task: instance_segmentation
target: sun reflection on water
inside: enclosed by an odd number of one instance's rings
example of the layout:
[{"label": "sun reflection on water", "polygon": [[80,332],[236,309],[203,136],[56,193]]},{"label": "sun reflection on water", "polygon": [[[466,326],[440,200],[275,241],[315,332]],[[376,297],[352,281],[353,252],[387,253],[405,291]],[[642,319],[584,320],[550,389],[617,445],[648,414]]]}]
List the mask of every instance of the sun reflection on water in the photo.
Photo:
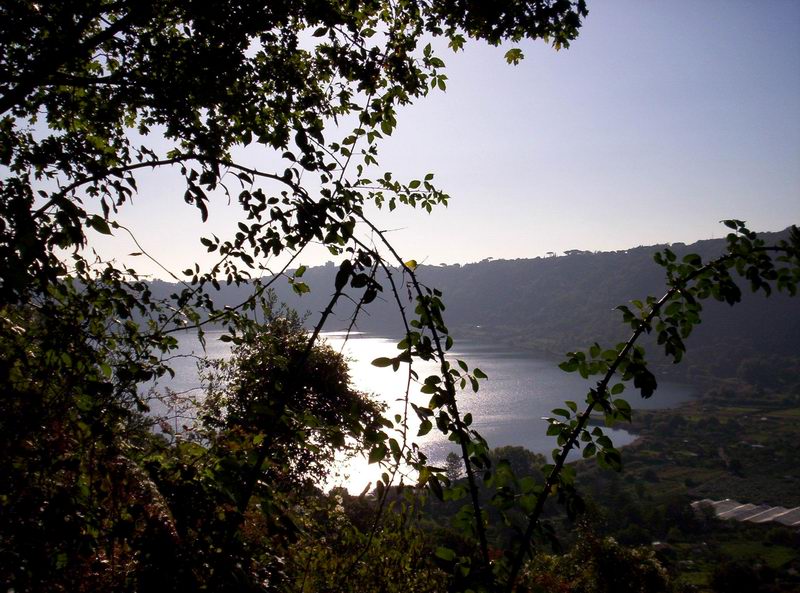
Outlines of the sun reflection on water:
[{"label": "sun reflection on water", "polygon": [[[529,353],[506,346],[464,340],[447,354],[452,364],[460,358],[472,369],[479,367],[489,378],[481,382],[477,394],[468,387],[458,394],[461,414],[473,414],[473,426],[493,447],[519,445],[548,456],[556,442],[545,434],[547,423],[541,418],[568,399],[581,403],[590,385],[578,376],[560,371],[555,362],[534,357]],[[457,447],[435,428],[423,437],[417,436],[419,421],[407,402],[428,407],[430,397],[420,392],[421,382],[413,381],[409,384],[408,365],[403,363],[397,371],[373,366],[370,362],[379,357],[394,357],[398,352],[395,339],[353,332],[346,341],[344,332],[322,333],[323,340],[348,359],[352,386],[386,405],[386,416],[394,422],[397,415],[408,418],[407,444],[415,443],[434,465],[442,466],[448,453]],[[364,455],[340,461],[332,469],[326,487],[340,486],[357,495],[370,483],[373,487],[382,473],[392,471],[378,464],[370,464]],[[180,355],[190,355],[175,360],[175,378],[163,385],[177,391],[198,389],[200,384],[195,360],[191,354],[202,355],[203,351],[194,334],[180,335]],[[685,385],[661,382],[655,398],[643,401],[634,395],[628,398],[634,408],[670,407],[692,398],[691,389]],[[209,331],[206,352],[210,357],[226,358],[229,354],[229,346],[218,339],[222,332]],[[618,447],[630,443],[636,436],[623,430],[604,429]],[[421,380],[439,370],[435,362],[414,362],[414,368]],[[401,469],[394,482],[414,483],[416,477]],[[402,431],[391,435],[403,444]]]}]

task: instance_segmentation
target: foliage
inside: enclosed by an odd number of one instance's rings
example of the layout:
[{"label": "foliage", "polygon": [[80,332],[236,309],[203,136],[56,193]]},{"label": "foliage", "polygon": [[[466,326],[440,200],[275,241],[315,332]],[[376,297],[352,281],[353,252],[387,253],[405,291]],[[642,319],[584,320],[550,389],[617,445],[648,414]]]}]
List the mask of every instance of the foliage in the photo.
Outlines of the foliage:
[{"label": "foliage", "polygon": [[[24,307],[6,306],[2,311],[0,374],[4,394],[0,400],[0,444],[4,453],[0,461],[0,472],[4,477],[0,490],[0,580],[21,591],[38,590],[47,582],[52,590],[87,590],[115,586],[124,575],[108,570],[125,551],[111,545],[111,541],[130,532],[141,516],[156,511],[144,501],[151,499],[150,483],[134,460],[141,445],[149,438],[147,425],[136,410],[144,406],[130,382],[148,379],[161,362],[149,352],[152,344],[134,331],[134,337],[106,331],[114,309],[109,287],[100,281],[79,288],[68,280],[50,289],[49,298],[37,299]],[[122,381],[112,381],[113,368]]]},{"label": "foliage", "polygon": [[[107,235],[119,229],[112,216],[137,193],[136,170],[169,167],[179,171],[187,187],[183,197],[205,220],[212,194],[240,185],[236,198],[243,210],[240,231],[230,242],[206,237],[202,244],[222,257],[207,274],[191,269],[186,275],[197,289],[220,280],[240,281],[265,268],[255,260],[299,249],[316,239],[340,255],[349,243],[365,202],[420,205],[428,209],[448,198],[430,184],[431,176],[402,185],[387,174],[370,182],[363,168],[376,163],[378,140],[391,134],[396,124],[396,108],[445,85],[444,64],[428,45],[421,47],[423,35],[445,38],[455,50],[465,45],[465,35],[493,43],[542,37],[564,47],[576,36],[585,2],[499,2],[488,8],[470,4],[399,2],[265,2],[230,0],[209,6],[186,2],[80,0],[44,5],[26,1],[7,3],[2,7],[0,103],[2,146],[0,161],[7,171],[2,188],[0,272],[8,302],[23,302],[66,273],[82,274],[83,258],[78,256],[70,270],[58,251],[84,246],[88,229]],[[252,145],[276,154],[284,162],[273,171],[256,170],[233,161],[234,148]],[[356,119],[356,127],[342,138],[326,138],[331,123]],[[181,307],[200,296],[192,289],[178,301]],[[301,171],[309,172],[303,182],[319,188],[312,192],[301,186]],[[357,165],[354,180],[345,176]]]},{"label": "foliage", "polygon": [[387,591],[436,592],[444,590],[451,577],[432,562],[431,538],[418,520],[420,494],[407,489],[401,493],[389,504],[376,529],[368,525],[359,526],[364,514],[372,515],[374,510],[370,501],[351,497],[342,492],[332,493],[315,512],[307,512],[304,518],[306,531],[305,537],[288,554],[289,568],[297,582],[296,590],[313,592],[320,591]]},{"label": "foliage", "polygon": [[337,453],[344,453],[349,448],[368,449],[370,445],[384,440],[382,410],[364,394],[352,390],[345,360],[329,346],[320,343],[309,348],[308,337],[298,317],[292,314],[259,323],[243,320],[229,359],[205,362],[206,393],[199,410],[199,439],[212,442],[219,434],[230,443],[216,445],[245,449],[247,444],[262,452],[263,463],[270,463],[270,483],[288,482],[285,487],[322,482]]},{"label": "foliage", "polygon": [[712,577],[711,584],[714,591],[720,593],[741,593],[763,590],[759,587],[759,583],[768,580],[757,573],[767,571],[766,567],[761,566],[755,567],[749,563],[739,562],[724,562],[715,569]]},{"label": "foliage", "polygon": [[[20,0],[0,7],[0,165],[0,276],[2,287],[2,470],[12,478],[2,491],[0,576],[16,590],[279,590],[299,583],[283,558],[289,553],[331,573],[298,581],[324,590],[381,567],[381,584],[429,590],[440,569],[449,570],[451,590],[514,590],[532,547],[546,501],[553,495],[573,514],[582,509],[567,456],[574,447],[611,468],[620,468],[621,456],[600,427],[587,428],[593,410],[601,410],[608,424],[631,419],[631,406],[618,396],[629,382],[648,398],[657,386],[637,340],[652,331],[668,357],[679,362],[706,297],[734,304],[742,297],[732,271],[768,295],[774,287],[794,294],[800,275],[800,232],[793,228],[789,240],[768,246],[739,221],[729,221],[728,253],[710,262],[666,250],[658,259],[667,271],[668,293],[620,308],[633,333],[626,343],[570,353],[563,370],[600,377],[580,412],[575,401],[553,411],[549,432],[560,446],[538,480],[514,474],[512,464],[493,461],[488,445],[458,406],[459,390],[478,390],[485,373],[446,356],[454,343],[444,319],[443,293],[420,283],[417,261],[403,259],[365,213],[365,206],[432,208],[449,200],[428,175],[403,183],[377,171],[379,142],[396,127],[396,108],[446,86],[443,62],[423,40],[441,38],[457,51],[469,37],[495,44],[545,38],[557,48],[570,44],[587,13],[584,0],[505,2],[262,2],[231,0],[213,3],[82,0],[42,4]],[[376,486],[377,519],[388,512],[391,486],[402,462],[418,471],[418,485],[449,501],[467,500],[455,518],[472,547],[436,546],[437,570],[428,564],[402,507],[385,533],[376,520],[367,530],[337,532],[349,549],[345,563],[318,546],[303,558],[314,529],[296,512],[316,494],[309,484],[335,452],[355,443],[388,468]],[[177,170],[186,186],[183,198],[206,221],[211,200],[230,199],[242,209],[233,237],[205,236],[199,241],[218,261],[207,270],[196,265],[183,271],[180,292],[158,301],[136,271],[86,255],[91,234],[130,233],[117,219],[137,192],[137,170]],[[403,369],[430,399],[426,406],[405,399],[420,421],[420,436],[436,428],[459,448],[465,478],[452,483],[410,440],[408,414],[391,420],[347,384],[345,365],[315,341],[340,298],[357,303],[352,321],[382,293],[395,303],[405,331],[396,356],[375,360],[376,366]],[[196,440],[155,435],[148,430],[140,383],[169,373],[168,356],[176,347],[175,332],[214,323],[224,326],[235,348],[232,364],[218,366]],[[307,293],[303,265],[287,273],[312,241],[341,258],[331,297],[309,337],[303,337],[296,321],[275,320],[263,327],[252,323],[270,286],[284,276],[297,294]],[[522,518],[517,537],[500,558],[490,549],[486,521],[495,516],[512,525]],[[219,308],[213,298],[221,283],[247,286],[252,292],[233,308]],[[236,158],[256,148],[278,161],[274,168],[255,168]],[[435,361],[440,372],[419,378],[412,361]],[[483,483],[494,490],[490,515],[479,492]],[[629,564],[633,558],[613,548],[608,557]],[[515,64],[523,53],[512,47],[505,58]],[[411,296],[413,313],[400,293],[405,287]]]},{"label": "foliage", "polygon": [[[402,183],[377,170],[378,143],[396,128],[396,108],[446,86],[443,61],[425,41],[441,38],[457,51],[469,37],[495,44],[542,38],[561,48],[574,39],[586,11],[584,0],[476,3],[249,1],[197,2],[77,0],[53,4],[16,0],[0,6],[0,292],[3,399],[3,474],[11,478],[2,488],[2,577],[14,590],[271,589],[284,582],[279,555],[298,533],[289,511],[298,492],[275,488],[278,475],[304,482],[349,438],[362,439],[374,459],[400,458],[411,449],[376,430],[376,409],[342,383],[343,363],[313,345],[335,302],[349,290],[361,310],[388,285],[400,303],[389,262],[414,272],[388,245],[380,248],[360,240],[355,227],[374,228],[364,214],[365,204],[430,208],[449,199],[432,184],[432,174]],[[206,221],[211,200],[229,199],[242,209],[237,231],[232,237],[202,236],[200,243],[219,259],[210,269],[186,268],[180,292],[157,300],[137,272],[88,254],[91,236],[130,233],[118,219],[137,193],[137,171],[167,169],[179,173],[186,187],[182,197]],[[203,440],[171,442],[149,434],[140,384],[165,374],[182,326],[201,330],[208,323],[223,324],[240,347],[234,367],[220,370],[231,389],[208,409]],[[262,342],[246,327],[246,316],[256,313],[265,289],[283,275],[312,241],[321,243],[342,260],[333,296],[304,348],[294,330],[272,325]],[[221,283],[247,285],[252,291],[235,307],[220,310],[213,298]],[[330,409],[315,390],[353,404],[349,409]],[[275,168],[254,168],[237,159],[249,151]],[[288,280],[297,293],[307,292],[300,266]],[[296,381],[301,370],[312,372],[307,382]],[[506,58],[516,63],[522,52],[513,49]],[[131,257],[158,258],[142,249]],[[266,371],[269,379],[246,374]]]},{"label": "foliage", "polygon": [[795,296],[800,278],[800,230],[793,226],[788,240],[769,247],[740,221],[731,220],[724,223],[733,230],[727,237],[728,253],[706,263],[696,254],[688,254],[680,262],[671,250],[656,254],[655,260],[666,269],[668,290],[661,298],[649,297],[644,301],[632,301],[636,313],[624,304],[618,308],[633,331],[628,341],[606,350],[596,343],[586,352],[572,352],[560,366],[566,372],[578,372],[584,378],[600,376],[595,387],[589,390],[582,412],[574,401],[565,402],[565,408],[556,408],[547,433],[557,437],[558,448],[553,451],[553,464],[544,467],[545,483],[536,496],[535,508],[529,514],[528,527],[511,564],[509,582],[513,584],[522,564],[545,502],[552,490],[556,489],[569,506],[574,496],[574,471],[564,470],[568,452],[583,445],[583,458],[596,457],[601,466],[619,470],[622,466],[620,453],[599,426],[588,430],[588,421],[596,408],[602,411],[607,425],[631,420],[631,406],[627,401],[616,396],[625,391],[627,381],[637,388],[643,398],[651,397],[657,386],[656,378],[647,367],[643,348],[635,343],[643,334],[655,331],[658,344],[664,348],[665,355],[678,363],[686,349],[684,341],[700,321],[701,300],[712,298],[732,305],[740,301],[742,293],[730,270],[746,278],[754,292],[761,290],[768,296],[776,288]]},{"label": "foliage", "polygon": [[537,555],[526,568],[521,580],[532,590],[569,593],[652,593],[667,592],[671,590],[670,578],[666,570],[656,558],[652,550],[645,548],[626,548],[620,545],[612,538],[600,538],[584,526],[579,529],[578,542],[569,553],[558,556],[543,554]]},{"label": "foliage", "polygon": [[[59,333],[59,356],[45,340],[56,338],[56,328],[9,316],[5,319],[28,350],[30,358],[3,369],[7,384],[19,397],[2,399],[3,474],[9,478],[2,491],[0,568],[3,579],[17,590],[237,590],[244,585],[274,590],[288,581],[280,559],[300,537],[293,506],[316,495],[314,485],[324,477],[324,464],[350,440],[378,440],[380,408],[350,387],[343,358],[325,345],[315,345],[307,351],[307,336],[297,319],[278,318],[266,325],[247,324],[246,342],[239,345],[233,358],[218,369],[230,383],[223,392],[213,393],[195,429],[170,439],[150,433],[151,422],[127,407],[110,408],[103,389],[111,383],[93,380],[91,363],[98,364],[95,351],[84,343],[74,324]],[[55,383],[49,375],[57,365],[60,382]],[[307,379],[292,387],[289,379]]]},{"label": "foliage", "polygon": [[[638,435],[637,443],[624,448],[625,470],[623,474],[605,472],[583,463],[578,471],[578,484],[599,532],[627,545],[639,545],[662,541],[658,555],[677,582],[689,582],[707,591],[715,568],[730,560],[745,562],[750,566],[766,563],[773,571],[754,571],[761,585],[775,591],[794,591],[797,587],[796,569],[800,561],[800,546],[790,527],[782,527],[777,523],[756,524],[717,520],[709,507],[690,512],[690,502],[705,498],[716,500],[730,498],[743,502],[790,508],[800,504],[797,486],[800,475],[792,461],[800,431],[796,421],[797,402],[786,403],[783,394],[766,392],[756,401],[746,404],[747,392],[737,393],[731,391],[724,400],[713,401],[701,392],[696,401],[668,410],[638,412],[630,429]],[[743,477],[735,476],[727,466],[734,459],[740,459]]]},{"label": "foliage", "polygon": [[[590,429],[589,422],[595,409],[602,412],[607,426],[632,419],[631,405],[619,396],[631,382],[644,398],[652,397],[657,385],[656,376],[648,369],[643,348],[636,343],[643,334],[654,332],[666,355],[679,363],[685,351],[685,340],[700,321],[701,301],[711,297],[732,305],[740,301],[742,293],[731,272],[746,278],[752,289],[770,294],[774,287],[795,295],[800,276],[800,231],[793,226],[788,240],[769,246],[739,221],[725,221],[733,231],[727,237],[728,253],[708,262],[691,253],[681,260],[669,249],[656,255],[656,261],[666,269],[668,291],[660,298],[652,297],[632,303],[636,313],[627,305],[618,307],[632,332],[628,340],[608,349],[595,344],[587,351],[572,352],[560,367],[567,372],[577,372],[584,378],[600,376],[595,386],[589,390],[583,408],[571,400],[553,411],[548,434],[556,437],[558,446],[552,453],[553,463],[543,466],[544,482],[531,481],[517,485],[506,464],[492,474],[488,447],[479,434],[469,428],[470,419],[460,420],[454,401],[455,385],[469,382],[476,391],[478,368],[470,375],[465,364],[457,360],[459,369],[452,368],[442,355],[442,375],[425,378],[423,392],[433,394],[428,408],[413,406],[423,421],[433,418],[439,430],[461,445],[468,481],[467,488],[460,484],[439,495],[446,499],[458,498],[470,492],[471,504],[464,507],[460,523],[472,529],[481,549],[481,560],[477,568],[470,557],[456,558],[455,569],[473,573],[479,587],[513,589],[537,532],[543,528],[540,520],[548,498],[554,493],[572,515],[582,509],[581,497],[576,496],[574,468],[565,464],[568,455],[573,448],[582,449],[584,458],[596,458],[602,467],[621,470],[621,455],[599,425]],[[495,561],[490,557],[485,519],[477,489],[469,479],[471,467],[482,469],[487,482],[499,487],[493,501],[505,521],[510,521],[518,508],[523,510],[527,523],[504,557]],[[438,292],[432,291],[426,299],[420,299],[418,328],[433,318],[433,344],[414,332],[397,346],[401,349],[422,345],[428,349],[441,351],[441,339],[436,333],[446,335],[447,329],[438,317],[443,309]],[[421,468],[421,476],[426,477],[434,493],[438,493],[437,482],[445,477]],[[375,360],[378,366],[395,365],[402,359],[401,355],[393,360]]]},{"label": "foliage", "polygon": [[189,583],[222,591],[244,586],[273,590],[288,586],[293,577],[284,557],[313,541],[313,531],[298,514],[312,513],[319,497],[317,487],[324,479],[335,452],[344,450],[348,441],[376,441],[381,426],[380,409],[362,394],[352,390],[343,357],[324,345],[309,346],[306,332],[295,318],[274,318],[263,324],[244,322],[230,361],[214,365],[207,401],[200,408],[197,427],[147,458],[147,468],[165,497],[175,531],[183,536],[177,552],[138,569],[157,581],[173,578],[177,566],[182,569],[174,587],[181,590]]},{"label": "foliage", "polygon": [[[515,348],[534,350],[554,359],[594,341],[615,345],[628,336],[615,308],[633,297],[657,293],[664,284],[661,268],[653,265],[653,254],[669,246],[679,259],[693,252],[709,261],[726,249],[725,237],[685,245],[681,244],[641,247],[615,252],[585,253],[563,257],[486,261],[463,265],[420,265],[415,272],[425,285],[438,287],[446,297],[448,327],[455,336],[474,341],[512,344]],[[790,387],[797,380],[800,360],[795,344],[800,328],[800,302],[787,294],[773,294],[767,307],[758,295],[746,294],[733,310],[724,302],[708,302],[703,308],[703,323],[692,332],[691,356],[680,366],[654,356],[649,363],[655,374],[668,373],[682,381],[715,383],[735,375],[745,380],[756,379],[764,388]],[[299,310],[320,311],[327,307],[338,268],[331,262],[325,266],[308,267],[301,279],[312,291],[298,296],[289,284],[273,284],[278,300]],[[369,315],[359,317],[358,330],[392,337],[404,330],[393,301],[377,299],[369,305]],[[240,290],[225,287],[216,295],[219,305],[235,305],[241,301]],[[340,319],[348,319],[356,306],[352,301],[340,299],[332,314]],[[151,285],[153,293],[167,295],[181,288],[177,283]],[[788,237],[789,229],[776,233],[758,233],[770,245]],[[653,335],[643,336],[641,344],[649,351],[657,345]]]}]

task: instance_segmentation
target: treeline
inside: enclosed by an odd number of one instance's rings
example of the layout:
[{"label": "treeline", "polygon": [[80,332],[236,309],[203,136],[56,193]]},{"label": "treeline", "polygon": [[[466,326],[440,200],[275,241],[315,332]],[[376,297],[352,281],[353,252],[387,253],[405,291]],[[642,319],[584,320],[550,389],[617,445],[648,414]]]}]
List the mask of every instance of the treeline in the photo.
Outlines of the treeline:
[{"label": "treeline", "polygon": [[[653,262],[653,255],[668,246],[655,245],[612,252],[569,251],[565,256],[514,260],[490,260],[464,265],[420,265],[417,271],[424,284],[444,292],[445,319],[454,336],[499,341],[555,357],[597,341],[610,346],[626,339],[628,332],[616,307],[649,296],[660,296],[665,290],[664,270]],[[683,365],[659,367],[660,371],[678,372],[693,379],[735,377],[767,387],[788,388],[796,379],[800,366],[795,337],[800,334],[800,302],[784,294],[775,294],[765,303],[760,295],[745,294],[736,308],[711,300],[704,304],[703,322],[690,337],[688,357]],[[299,296],[287,280],[280,278],[271,285],[280,301],[301,312],[308,312],[307,325],[314,325],[330,302],[339,266],[330,261],[326,266],[310,267],[298,278],[312,290]],[[408,309],[413,307],[403,275],[397,271],[393,277],[397,291],[396,295],[385,278],[377,277],[384,290],[360,312],[354,330],[400,336],[403,326],[397,305],[397,299]],[[325,329],[348,329],[362,290],[351,288],[350,298],[339,298]],[[679,243],[669,246],[679,258],[693,252],[708,260],[724,251],[724,238],[686,244]],[[247,298],[249,286],[222,286],[218,293],[217,306],[234,306]],[[151,286],[156,295],[166,296],[176,291],[177,285],[155,280]],[[768,242],[784,237],[785,232],[763,234]],[[659,356],[650,357],[658,365]]]}]

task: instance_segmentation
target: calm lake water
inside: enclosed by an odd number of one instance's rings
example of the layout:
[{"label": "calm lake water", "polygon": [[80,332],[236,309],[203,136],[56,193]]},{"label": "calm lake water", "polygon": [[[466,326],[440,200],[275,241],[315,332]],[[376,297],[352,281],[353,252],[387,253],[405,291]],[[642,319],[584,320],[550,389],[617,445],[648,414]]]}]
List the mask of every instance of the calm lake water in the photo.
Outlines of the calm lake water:
[{"label": "calm lake water", "polygon": [[[448,356],[466,361],[471,369],[478,367],[488,375],[488,379],[481,381],[478,393],[473,393],[469,387],[461,393],[459,400],[462,413],[471,412],[474,418],[473,427],[479,431],[492,447],[508,445],[521,445],[533,451],[548,455],[555,445],[554,438],[545,436],[547,424],[541,417],[551,415],[552,408],[561,407],[566,399],[582,403],[592,382],[581,379],[579,375],[565,373],[558,368],[557,362],[535,357],[528,352],[513,349],[504,345],[458,340]],[[408,375],[406,364],[397,372],[372,366],[371,361],[378,357],[397,355],[396,341],[384,337],[353,333],[346,342],[344,335],[336,332],[324,334],[324,339],[349,359],[352,381],[355,387],[387,405],[388,418],[403,413]],[[161,382],[157,389],[169,388],[176,391],[191,391],[200,387],[196,361],[203,351],[194,333],[180,335],[180,348],[173,364],[175,379]],[[650,400],[643,400],[632,388],[624,393],[634,410],[673,407],[694,397],[689,385],[661,382],[656,393]],[[330,485],[345,485],[349,490],[357,492],[376,479],[385,469],[367,463],[365,459],[357,458],[339,464]],[[411,430],[408,437],[416,442],[434,463],[441,463],[454,446],[435,429],[423,437],[415,437],[417,424],[413,410],[409,409]],[[218,340],[222,332],[209,331],[206,335],[206,354],[212,358],[226,358],[229,353],[228,345]],[[624,430],[604,429],[618,447],[631,442],[636,437]],[[419,385],[412,384],[409,400],[419,405],[427,406],[429,396],[419,393]],[[436,365],[416,363],[414,367],[421,379],[436,372]]]}]

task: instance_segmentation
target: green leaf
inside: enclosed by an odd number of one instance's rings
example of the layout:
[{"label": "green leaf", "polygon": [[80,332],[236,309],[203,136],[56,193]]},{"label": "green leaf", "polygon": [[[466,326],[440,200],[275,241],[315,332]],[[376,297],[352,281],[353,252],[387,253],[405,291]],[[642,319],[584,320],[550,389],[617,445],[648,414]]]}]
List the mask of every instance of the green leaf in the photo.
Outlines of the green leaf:
[{"label": "green leaf", "polygon": [[310,292],[310,287],[306,283],[302,282],[291,282],[292,288],[295,293],[299,295],[305,294]]},{"label": "green leaf", "polygon": [[619,354],[617,350],[613,349],[608,349],[602,353],[602,358],[607,361],[611,362],[615,360]]},{"label": "green leaf", "polygon": [[369,464],[377,463],[383,460],[386,456],[388,451],[386,447],[382,442],[371,450],[369,454]]},{"label": "green leaf", "polygon": [[614,406],[621,410],[626,411],[630,414],[631,408],[630,404],[625,400],[623,399],[615,399],[613,402]]},{"label": "green leaf", "polygon": [[382,368],[392,365],[393,360],[387,357],[380,357],[373,360],[371,364],[374,366]]},{"label": "green leaf", "polygon": [[445,547],[437,547],[435,553],[437,557],[448,562],[454,561],[456,557],[456,553],[449,548]]},{"label": "green leaf", "polygon": [[601,435],[596,438],[596,443],[605,449],[613,448],[613,444],[611,440],[607,435]]},{"label": "green leaf", "polygon": [[517,65],[524,57],[523,52],[518,48],[512,48],[506,52],[504,57],[509,64]]},{"label": "green leaf", "polygon": [[558,365],[560,369],[566,372],[575,372],[578,368],[578,363],[573,360],[563,362]]},{"label": "green leaf", "polygon": [[435,475],[431,475],[428,480],[428,484],[430,488],[433,492],[436,497],[441,501],[444,499],[442,487],[439,480]]},{"label": "green leaf", "polygon": [[419,430],[416,436],[424,436],[429,433],[432,429],[433,425],[429,420],[423,420],[420,424]]},{"label": "green leaf", "polygon": [[345,260],[340,264],[340,268],[335,278],[335,288],[337,292],[340,292],[344,287],[349,279],[352,272],[352,264],[349,260]]},{"label": "green leaf", "polygon": [[103,376],[107,379],[111,378],[112,374],[112,370],[111,366],[105,363],[101,363],[100,365],[100,369]]},{"label": "green leaf", "polygon": [[112,235],[109,225],[106,220],[101,217],[97,215],[93,215],[88,221],[88,226],[100,233],[106,235]]}]

